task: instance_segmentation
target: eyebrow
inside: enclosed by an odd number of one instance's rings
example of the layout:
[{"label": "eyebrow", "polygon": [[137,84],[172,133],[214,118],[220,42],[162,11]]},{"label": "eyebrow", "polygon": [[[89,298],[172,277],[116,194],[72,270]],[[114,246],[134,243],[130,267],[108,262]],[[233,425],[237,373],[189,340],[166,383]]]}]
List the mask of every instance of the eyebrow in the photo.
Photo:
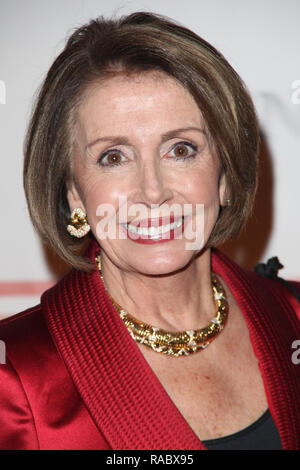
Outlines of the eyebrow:
[{"label": "eyebrow", "polygon": [[[100,142],[111,142],[115,144],[116,145],[130,145],[129,141],[126,137],[122,136],[106,136],[104,137],[100,137],[95,139],[86,145],[85,149],[87,150],[89,148]],[[197,131],[205,135],[207,134],[203,128],[193,127],[186,127],[184,128],[179,128],[162,134],[161,138],[161,142],[163,142],[167,140],[178,136],[179,133],[190,131]]]},{"label": "eyebrow", "polygon": [[200,132],[201,133],[205,135],[205,131],[203,128],[193,127],[188,127],[184,128],[179,128],[168,132],[162,135],[162,139],[160,140],[164,141],[177,136],[179,134],[183,132],[191,131],[191,130]]}]

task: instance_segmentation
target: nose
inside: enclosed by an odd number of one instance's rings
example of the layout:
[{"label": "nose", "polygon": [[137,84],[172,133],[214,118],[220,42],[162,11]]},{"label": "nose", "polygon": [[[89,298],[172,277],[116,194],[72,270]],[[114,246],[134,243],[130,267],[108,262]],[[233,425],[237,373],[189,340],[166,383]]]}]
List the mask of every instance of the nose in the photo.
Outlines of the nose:
[{"label": "nose", "polygon": [[167,176],[161,169],[158,161],[156,160],[150,162],[144,163],[141,167],[139,173],[139,177],[137,183],[136,202],[142,203],[150,207],[152,205],[157,205],[159,206],[168,201],[172,198],[173,194],[171,190],[168,185]]}]

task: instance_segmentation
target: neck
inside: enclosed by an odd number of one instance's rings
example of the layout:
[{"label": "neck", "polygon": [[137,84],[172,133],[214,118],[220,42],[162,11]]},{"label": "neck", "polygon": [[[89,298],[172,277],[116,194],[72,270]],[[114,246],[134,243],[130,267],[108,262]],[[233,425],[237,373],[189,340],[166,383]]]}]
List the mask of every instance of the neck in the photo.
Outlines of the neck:
[{"label": "neck", "polygon": [[208,249],[194,259],[183,269],[175,273],[164,276],[150,276],[122,271],[107,259],[105,255],[102,255],[102,270],[106,289],[118,304],[129,313],[139,320],[164,329],[175,331],[201,328],[215,315],[215,304],[212,296],[210,250]]}]

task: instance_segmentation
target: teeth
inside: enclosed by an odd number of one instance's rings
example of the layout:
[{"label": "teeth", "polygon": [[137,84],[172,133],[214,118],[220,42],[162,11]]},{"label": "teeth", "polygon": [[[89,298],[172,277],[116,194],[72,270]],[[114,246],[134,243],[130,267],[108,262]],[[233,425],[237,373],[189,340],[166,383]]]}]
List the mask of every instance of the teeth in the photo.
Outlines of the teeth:
[{"label": "teeth", "polygon": [[181,226],[183,221],[182,218],[177,220],[177,221],[170,224],[162,225],[158,227],[150,226],[152,227],[138,227],[134,225],[128,224],[127,223],[127,228],[129,232],[140,235],[147,236],[152,238],[156,238],[163,234],[167,233],[172,230]]}]

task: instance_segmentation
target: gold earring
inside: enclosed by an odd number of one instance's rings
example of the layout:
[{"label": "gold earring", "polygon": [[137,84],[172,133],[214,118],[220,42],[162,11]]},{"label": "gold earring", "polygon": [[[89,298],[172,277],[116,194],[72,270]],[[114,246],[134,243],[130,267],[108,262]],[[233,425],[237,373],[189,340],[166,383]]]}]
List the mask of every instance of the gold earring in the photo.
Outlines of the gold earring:
[{"label": "gold earring", "polygon": [[67,227],[68,232],[73,236],[77,238],[81,238],[85,236],[90,230],[90,226],[87,222],[86,213],[80,208],[76,208],[72,211],[71,216],[70,223]]}]

